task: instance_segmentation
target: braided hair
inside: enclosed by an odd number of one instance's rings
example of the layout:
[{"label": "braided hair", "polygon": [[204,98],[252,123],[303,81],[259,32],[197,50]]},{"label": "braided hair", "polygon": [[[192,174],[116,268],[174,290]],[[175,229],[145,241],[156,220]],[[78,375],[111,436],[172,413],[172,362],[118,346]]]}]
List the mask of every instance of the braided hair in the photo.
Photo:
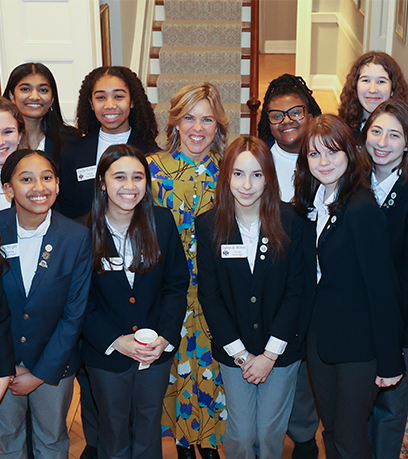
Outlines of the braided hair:
[{"label": "braided hair", "polygon": [[313,91],[308,88],[302,77],[289,74],[283,74],[271,82],[265,94],[260,120],[258,124],[258,137],[264,141],[272,135],[268,118],[268,108],[271,101],[279,97],[287,95],[297,95],[304,103],[309,113],[314,117],[315,117],[321,114],[321,109],[312,95]]}]

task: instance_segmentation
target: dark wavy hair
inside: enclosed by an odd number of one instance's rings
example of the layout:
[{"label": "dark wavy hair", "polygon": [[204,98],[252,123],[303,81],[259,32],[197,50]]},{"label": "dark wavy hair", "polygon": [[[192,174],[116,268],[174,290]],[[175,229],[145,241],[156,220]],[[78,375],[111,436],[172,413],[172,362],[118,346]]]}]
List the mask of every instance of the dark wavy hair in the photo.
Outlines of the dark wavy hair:
[{"label": "dark wavy hair", "polygon": [[[375,168],[375,165],[371,157],[368,153],[366,147],[367,134],[370,128],[378,117],[383,114],[388,114],[395,117],[402,126],[406,149],[408,145],[408,105],[398,100],[390,100],[382,103],[374,110],[368,119],[359,137],[359,146],[360,144],[362,154],[366,156],[372,167]],[[408,153],[405,149],[400,164],[393,170],[401,169],[405,177],[405,185],[408,181]]]},{"label": "dark wavy hair", "polygon": [[313,204],[316,192],[320,182],[311,174],[308,163],[308,154],[311,148],[316,149],[315,142],[317,138],[328,149],[334,151],[342,151],[346,154],[348,161],[347,169],[338,182],[338,193],[337,200],[329,205],[330,216],[337,213],[346,205],[349,198],[361,188],[370,189],[370,185],[367,174],[369,167],[367,160],[358,150],[356,144],[352,131],[340,117],[330,114],[323,114],[311,121],[308,128],[308,131],[303,141],[302,148],[297,160],[297,164],[294,181],[295,191],[294,200],[297,212],[306,219],[308,214],[313,208]]},{"label": "dark wavy hair", "polygon": [[271,82],[265,94],[260,120],[258,124],[258,137],[264,141],[272,135],[268,118],[268,111],[270,102],[279,97],[289,95],[296,95],[303,101],[309,113],[314,117],[315,117],[321,114],[321,109],[312,95],[313,91],[308,88],[302,77],[289,74],[283,74]]},{"label": "dark wavy hair", "polygon": [[151,149],[154,145],[155,139],[158,133],[157,124],[153,110],[141,82],[135,73],[127,67],[117,66],[105,66],[94,69],[84,78],[79,94],[76,117],[79,130],[85,135],[99,130],[101,125],[95,115],[90,103],[94,86],[100,78],[106,75],[118,77],[124,82],[129,89],[130,98],[134,105],[130,110],[129,119],[129,124],[132,129],[132,135],[135,141],[139,142],[143,142],[147,150]]},{"label": "dark wavy hair", "polygon": [[41,121],[41,129],[45,136],[51,139],[53,143],[53,158],[58,162],[60,158],[62,147],[69,141],[69,137],[74,136],[79,136],[78,130],[72,126],[66,124],[62,116],[59,100],[57,87],[55,79],[51,71],[43,63],[37,63],[32,62],[19,65],[11,72],[5,89],[2,95],[11,101],[11,95],[14,95],[15,89],[21,80],[27,76],[36,74],[40,74],[45,77],[51,89],[53,99],[53,103],[48,111],[43,117]]},{"label": "dark wavy hair", "polygon": [[227,242],[232,233],[235,223],[235,200],[230,190],[230,183],[233,169],[236,159],[243,151],[250,151],[260,165],[266,181],[265,188],[260,200],[260,217],[262,233],[269,239],[268,245],[272,254],[276,255],[284,253],[285,243],[288,239],[284,231],[280,216],[280,191],[273,159],[269,149],[263,141],[253,136],[240,136],[226,149],[221,165],[215,195],[215,216],[213,224],[213,242],[217,251],[223,242]]},{"label": "dark wavy hair", "polygon": [[93,271],[99,274],[104,272],[102,258],[109,260],[111,256],[106,235],[106,225],[105,216],[109,206],[108,193],[102,190],[106,173],[114,162],[123,157],[134,157],[142,163],[146,178],[146,194],[134,209],[131,221],[127,231],[126,236],[130,241],[133,253],[133,260],[129,270],[138,273],[146,273],[154,269],[162,260],[161,254],[157,238],[155,221],[153,209],[153,201],[151,187],[151,178],[148,164],[142,152],[138,148],[125,144],[123,145],[112,145],[106,149],[99,162],[96,174],[94,190],[94,198],[90,218],[91,222],[93,257]]},{"label": "dark wavy hair", "polygon": [[41,150],[25,149],[20,149],[10,154],[7,158],[1,170],[1,181],[2,185],[10,182],[14,174],[15,169],[20,161],[24,158],[31,155],[38,155],[45,158],[49,162],[54,173],[56,178],[58,175],[58,167],[54,159],[49,155],[45,152]]},{"label": "dark wavy hair", "polygon": [[360,57],[353,63],[340,96],[340,106],[338,111],[339,115],[349,126],[355,132],[359,132],[364,113],[363,108],[358,98],[357,91],[357,84],[363,67],[370,64],[381,65],[387,73],[391,82],[391,95],[393,99],[400,99],[408,104],[408,85],[401,69],[397,62],[389,54],[379,51],[369,51]]}]

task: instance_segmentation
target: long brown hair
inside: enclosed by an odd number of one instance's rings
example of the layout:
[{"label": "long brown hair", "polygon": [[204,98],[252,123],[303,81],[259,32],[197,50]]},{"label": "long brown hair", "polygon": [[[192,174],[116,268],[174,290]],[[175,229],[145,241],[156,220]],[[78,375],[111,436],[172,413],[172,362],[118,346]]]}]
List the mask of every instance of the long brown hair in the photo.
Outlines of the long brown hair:
[{"label": "long brown hair", "polygon": [[240,136],[226,150],[220,169],[215,195],[215,215],[213,229],[213,241],[218,251],[222,243],[227,242],[233,231],[235,223],[235,201],[230,189],[231,176],[236,159],[243,151],[249,151],[259,163],[266,181],[265,188],[260,200],[260,219],[262,232],[269,240],[268,244],[269,248],[274,255],[283,253],[287,239],[280,217],[280,197],[279,186],[272,156],[269,149],[263,141],[253,136]]},{"label": "long brown hair", "polygon": [[390,56],[386,53],[379,51],[370,51],[361,56],[353,64],[348,75],[340,97],[341,103],[338,111],[339,115],[354,132],[358,132],[363,119],[363,108],[358,98],[357,91],[357,84],[363,67],[370,64],[381,65],[387,73],[391,82],[391,98],[398,99],[408,102],[408,85],[401,69],[397,62]]},{"label": "long brown hair", "polygon": [[295,191],[294,201],[296,205],[296,210],[302,217],[307,218],[308,213],[313,207],[315,195],[320,183],[310,172],[308,161],[308,155],[311,144],[314,149],[314,144],[317,139],[328,149],[334,151],[342,151],[346,154],[348,161],[347,169],[338,182],[338,193],[337,200],[329,205],[330,214],[332,215],[338,212],[347,202],[349,198],[361,188],[370,189],[370,185],[367,177],[368,163],[364,156],[358,151],[352,131],[340,117],[330,114],[323,114],[312,120],[308,127],[308,131],[303,141],[301,151],[298,157],[294,181]]},{"label": "long brown hair", "polygon": [[[371,157],[368,153],[366,147],[367,134],[370,128],[378,117],[383,114],[388,114],[395,117],[402,127],[406,148],[408,147],[408,105],[398,100],[390,100],[382,103],[375,109],[368,119],[359,137],[359,144],[361,147],[361,153],[366,156],[372,167],[376,168]],[[405,177],[405,183],[408,183],[408,152],[404,151],[401,162],[395,169],[401,169]]]},{"label": "long brown hair", "polygon": [[93,257],[93,271],[99,274],[104,272],[102,259],[110,260],[111,254],[107,243],[105,214],[108,209],[108,194],[102,190],[106,173],[114,162],[123,157],[133,157],[139,160],[144,168],[146,179],[146,193],[141,202],[135,207],[131,221],[126,234],[131,244],[133,255],[133,260],[129,270],[138,273],[146,273],[154,269],[162,260],[161,254],[157,238],[153,207],[153,201],[151,187],[151,179],[149,167],[143,154],[138,148],[125,144],[123,145],[112,145],[104,152],[99,162],[96,174],[94,192],[94,198],[91,213],[91,222]]}]

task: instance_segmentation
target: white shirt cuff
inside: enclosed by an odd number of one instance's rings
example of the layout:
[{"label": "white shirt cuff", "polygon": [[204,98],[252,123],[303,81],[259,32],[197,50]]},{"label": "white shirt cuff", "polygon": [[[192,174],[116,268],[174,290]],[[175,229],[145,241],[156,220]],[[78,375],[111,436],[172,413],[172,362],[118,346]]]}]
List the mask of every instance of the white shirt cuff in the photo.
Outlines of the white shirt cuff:
[{"label": "white shirt cuff", "polygon": [[[114,344],[118,338],[120,338],[119,336],[115,341],[111,343],[109,347],[105,350],[105,355],[110,355],[115,351]],[[121,336],[123,336],[122,334]]]},{"label": "white shirt cuff", "polygon": [[286,348],[287,344],[288,343],[275,337],[271,336],[268,341],[267,345],[265,346],[265,350],[276,354],[281,355],[283,354]]},{"label": "white shirt cuff", "polygon": [[164,348],[164,352],[172,352],[174,350],[174,346],[173,345],[169,343],[165,349]]},{"label": "white shirt cuff", "polygon": [[238,339],[233,342],[228,344],[228,345],[223,346],[224,349],[230,357],[231,357],[240,352],[245,350],[245,347],[243,343],[240,339]]}]

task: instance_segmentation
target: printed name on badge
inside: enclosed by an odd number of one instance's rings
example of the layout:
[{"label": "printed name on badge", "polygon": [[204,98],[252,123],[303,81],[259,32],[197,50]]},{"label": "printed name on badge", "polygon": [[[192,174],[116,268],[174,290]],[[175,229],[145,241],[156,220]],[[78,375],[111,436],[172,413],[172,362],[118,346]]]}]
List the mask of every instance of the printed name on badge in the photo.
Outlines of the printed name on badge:
[{"label": "printed name on badge", "polygon": [[19,248],[18,243],[11,243],[13,244],[8,244],[1,246],[2,251],[5,253],[6,258],[10,258],[19,257]]},{"label": "printed name on badge", "polygon": [[96,172],[97,166],[95,165],[91,166],[80,168],[76,170],[77,176],[77,178],[79,182],[87,180],[94,179],[96,176]]},{"label": "printed name on badge", "polygon": [[244,244],[234,244],[236,245],[228,244],[225,244],[221,245],[221,257],[224,258],[247,258],[246,248]]}]

